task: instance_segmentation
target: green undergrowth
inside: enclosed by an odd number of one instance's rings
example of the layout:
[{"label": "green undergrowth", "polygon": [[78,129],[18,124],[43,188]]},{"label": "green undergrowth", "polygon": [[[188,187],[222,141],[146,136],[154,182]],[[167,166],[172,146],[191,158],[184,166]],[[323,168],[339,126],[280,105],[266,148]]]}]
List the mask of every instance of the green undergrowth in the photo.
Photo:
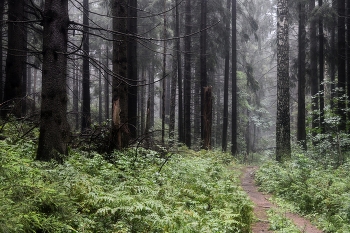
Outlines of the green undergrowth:
[{"label": "green undergrowth", "polygon": [[275,194],[277,202],[301,214],[309,217],[315,221],[324,232],[330,232],[343,233],[350,232],[350,163],[346,163],[338,168],[328,167],[321,166],[315,161],[303,155],[296,155],[291,161],[280,164],[276,162],[269,162],[260,167],[256,174],[256,182],[260,185],[262,190]]},{"label": "green undergrowth", "polygon": [[233,163],[228,155],[212,152],[188,152],[184,155],[171,155],[167,163],[163,164],[165,160],[153,151],[131,149],[122,153],[115,153],[108,159],[114,162],[107,162],[100,154],[72,151],[63,165],[34,161],[36,145],[29,140],[20,140],[15,143],[4,140],[0,140],[0,232],[52,232],[56,233],[83,232],[203,232],[250,232],[252,220],[252,204],[239,186],[237,169],[232,169]]},{"label": "green undergrowth", "polygon": [[278,233],[300,233],[305,232],[298,229],[295,225],[286,215],[286,213],[280,210],[272,209],[271,209],[267,211],[270,226],[269,230],[273,230],[273,232]]}]

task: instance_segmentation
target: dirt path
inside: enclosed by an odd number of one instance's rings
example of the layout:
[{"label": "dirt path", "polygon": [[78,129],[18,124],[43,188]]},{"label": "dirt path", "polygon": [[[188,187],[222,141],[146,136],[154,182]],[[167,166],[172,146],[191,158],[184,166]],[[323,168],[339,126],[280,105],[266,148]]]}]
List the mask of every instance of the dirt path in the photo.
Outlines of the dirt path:
[{"label": "dirt path", "polygon": [[[241,184],[244,190],[248,195],[254,204],[254,213],[258,221],[253,225],[252,230],[253,233],[269,232],[269,224],[267,215],[266,211],[273,207],[278,208],[269,201],[270,196],[262,193],[258,191],[258,187],[255,185],[254,178],[254,174],[258,167],[246,167],[243,172],[241,179]],[[295,214],[287,213],[286,216],[293,221],[296,226],[303,232],[308,233],[322,233],[322,231],[318,229],[310,223],[310,221]]]}]

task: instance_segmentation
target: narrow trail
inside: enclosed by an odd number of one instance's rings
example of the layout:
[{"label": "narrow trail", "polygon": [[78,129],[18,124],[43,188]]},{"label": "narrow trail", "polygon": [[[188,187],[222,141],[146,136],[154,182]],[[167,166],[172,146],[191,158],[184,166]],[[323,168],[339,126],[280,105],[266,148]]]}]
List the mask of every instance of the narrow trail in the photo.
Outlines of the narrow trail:
[{"label": "narrow trail", "polygon": [[[279,208],[273,204],[269,201],[270,195],[264,194],[258,191],[258,187],[255,185],[254,176],[255,171],[259,168],[255,167],[246,167],[243,169],[243,173],[241,177],[241,183],[242,187],[249,197],[254,204],[254,214],[258,220],[253,224],[252,231],[254,233],[259,233],[274,232],[269,230],[269,223],[266,211],[272,208]],[[298,215],[290,213],[286,213],[286,217],[292,220],[296,226],[300,229],[301,232],[310,233],[322,233],[322,231],[313,226],[310,221]]]}]

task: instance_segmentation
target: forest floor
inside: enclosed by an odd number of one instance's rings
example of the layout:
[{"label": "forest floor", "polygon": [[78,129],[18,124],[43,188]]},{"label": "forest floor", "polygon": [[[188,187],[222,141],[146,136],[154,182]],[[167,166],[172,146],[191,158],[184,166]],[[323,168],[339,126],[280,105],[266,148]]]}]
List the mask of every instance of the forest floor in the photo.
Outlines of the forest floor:
[{"label": "forest floor", "polygon": [[[267,213],[268,210],[272,208],[279,208],[274,204],[269,201],[271,196],[258,191],[258,187],[255,184],[254,177],[255,171],[259,168],[254,166],[248,166],[243,169],[243,173],[241,177],[241,181],[242,187],[249,197],[254,204],[254,213],[257,220],[253,225],[252,230],[253,233],[270,232],[274,231],[269,230],[269,223]],[[295,225],[299,228],[301,232],[310,233],[322,233],[322,231],[313,226],[310,221],[298,215],[291,213],[286,213],[286,217],[293,221]]]}]

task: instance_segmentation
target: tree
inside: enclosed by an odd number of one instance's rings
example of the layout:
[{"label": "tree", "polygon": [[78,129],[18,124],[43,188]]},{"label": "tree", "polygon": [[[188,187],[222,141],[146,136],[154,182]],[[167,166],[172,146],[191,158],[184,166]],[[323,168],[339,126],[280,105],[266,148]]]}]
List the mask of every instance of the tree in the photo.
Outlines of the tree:
[{"label": "tree", "polygon": [[0,25],[0,55],[1,53],[0,62],[0,105],[3,101],[3,89],[4,85],[3,74],[3,47],[3,35],[2,31],[3,31],[4,24],[2,20],[3,20],[4,10],[5,0],[0,0],[0,19],[2,23]]},{"label": "tree", "polygon": [[53,159],[62,163],[63,158],[62,155],[68,155],[67,144],[69,137],[69,127],[66,116],[67,106],[66,79],[67,73],[67,54],[68,28],[69,23],[68,8],[68,0],[46,0],[43,13],[43,73],[42,82],[40,134],[37,154],[36,159],[44,161],[48,161]]},{"label": "tree", "polygon": [[237,150],[237,126],[238,118],[237,93],[237,44],[236,23],[237,25],[236,15],[237,11],[236,10],[237,6],[236,5],[236,0],[232,0],[232,53],[232,68],[231,66],[232,72],[232,123],[231,121],[232,126],[232,130],[231,145],[232,143],[231,153],[236,156]]},{"label": "tree", "polygon": [[[323,17],[321,14],[319,17],[319,91],[320,89],[319,101],[320,117],[319,121],[320,125],[321,133],[325,133],[324,118],[324,34],[323,21]],[[322,0],[318,0],[318,3],[319,7],[323,7],[323,2]]]},{"label": "tree", "polygon": [[339,0],[337,1],[338,13],[338,68],[338,99],[339,97],[338,104],[338,113],[341,119],[340,121],[339,130],[345,130],[346,128],[346,114],[345,110],[346,106],[344,97],[345,93],[346,73],[346,47],[345,24],[345,0]]},{"label": "tree", "polygon": [[[21,117],[21,98],[23,97],[22,84],[24,61],[24,52],[23,48],[25,47],[24,29],[23,31],[24,23],[16,23],[16,21],[24,22],[24,1],[8,0],[8,50],[5,69],[6,75],[4,90],[4,101],[9,101],[8,103],[12,102],[14,105],[12,112],[16,117]],[[3,118],[9,111],[2,111]]]},{"label": "tree", "polygon": [[182,74],[182,63],[180,47],[180,42],[181,42],[179,37],[180,35],[180,25],[179,4],[179,0],[174,1],[176,5],[175,9],[176,13],[175,20],[175,38],[177,38],[175,42],[176,46],[176,51],[177,67],[177,71],[178,91],[178,130],[179,140],[180,142],[184,142],[184,131],[183,104],[183,85]]},{"label": "tree", "polygon": [[[347,14],[346,20],[347,32],[346,30],[347,46],[347,61],[346,59],[347,65],[346,63],[347,71],[347,75],[346,79],[347,83],[347,98],[348,108],[350,108],[350,0],[347,0],[346,5],[347,3],[347,10],[346,14]],[[349,121],[350,117],[350,113],[348,110],[347,112],[347,118]],[[350,126],[348,129],[348,134],[350,131]]]},{"label": "tree", "polygon": [[290,132],[290,128],[289,95],[289,36],[288,9],[288,0],[278,0],[277,5],[277,108],[276,131],[276,161],[283,161],[291,156]]},{"label": "tree", "polygon": [[[173,72],[171,80],[171,90],[170,105],[169,126],[169,135],[170,143],[171,147],[174,143],[175,137],[175,121],[176,101],[176,92],[178,75],[179,76],[177,67],[179,58],[178,55],[177,47],[177,42],[176,40],[173,44]],[[175,7],[173,11],[173,17],[174,37],[178,37],[179,32],[178,31],[177,25],[178,21],[178,14],[177,1],[175,1]]]},{"label": "tree", "polygon": [[128,86],[125,79],[127,76],[127,10],[128,0],[113,0],[112,3],[113,29],[113,59],[112,63],[113,67],[112,94],[112,124],[111,141],[110,150],[115,149],[121,149],[126,147],[129,142],[130,134],[128,124]]},{"label": "tree", "polygon": [[311,92],[312,102],[311,100],[312,106],[311,105],[312,114],[311,112],[312,118],[312,135],[315,136],[316,134],[316,130],[319,126],[319,119],[318,115],[319,105],[318,97],[319,83],[317,69],[317,63],[318,59],[317,54],[317,19],[315,15],[315,0],[310,0],[309,5],[309,9],[310,9],[312,13],[310,21],[310,82]]},{"label": "tree", "polygon": [[[227,140],[228,120],[228,93],[229,79],[230,71],[229,72],[230,64],[229,66],[230,57],[229,59],[230,53],[229,49],[225,49],[225,61],[224,82],[224,103],[223,122],[223,126],[222,130],[223,134],[222,139],[222,151],[226,152],[227,148]],[[229,17],[227,17],[226,20],[226,26],[225,47],[229,48],[230,44],[229,39],[230,41],[230,24]],[[227,7],[229,13],[231,6],[231,0],[227,0]]]},{"label": "tree", "polygon": [[[208,112],[206,109],[209,103],[205,102],[207,91],[208,82],[207,77],[207,28],[206,30],[207,24],[207,0],[201,2],[201,10],[200,33],[200,77],[201,83],[200,81],[201,99],[201,140],[202,140],[201,144],[203,149],[210,149],[210,141],[207,141],[208,140],[211,129],[208,128],[209,126],[206,121],[207,120],[211,121],[207,115],[204,115]],[[211,95],[211,89],[210,92]]]},{"label": "tree", "polygon": [[137,53],[137,42],[136,38],[137,34],[137,0],[129,0],[128,9],[127,31],[129,33],[127,49],[128,65],[127,76],[130,83],[128,90],[128,125],[130,133],[130,138],[136,138],[137,134],[137,118],[138,120],[137,113],[137,84],[138,76]]},{"label": "tree", "polygon": [[307,150],[306,143],[306,124],[305,119],[306,121],[305,100],[305,89],[306,79],[305,77],[306,73],[306,69],[305,65],[306,61],[306,36],[305,23],[306,19],[305,8],[305,2],[298,2],[299,13],[299,17],[298,40],[298,96],[298,111],[297,134],[297,138],[298,142],[302,145],[303,149]]},{"label": "tree", "polygon": [[83,32],[83,50],[84,54],[83,59],[83,66],[82,89],[82,131],[86,130],[86,129],[90,128],[91,124],[91,120],[90,91],[90,68],[89,61],[90,49],[89,44],[90,46],[89,33],[89,0],[84,0],[83,3],[83,25],[84,23]]},{"label": "tree", "polygon": [[185,45],[184,66],[184,130],[185,142],[186,146],[191,147],[191,36],[190,36],[192,29],[192,23],[191,0],[186,0],[185,13],[185,37],[184,41]]}]

